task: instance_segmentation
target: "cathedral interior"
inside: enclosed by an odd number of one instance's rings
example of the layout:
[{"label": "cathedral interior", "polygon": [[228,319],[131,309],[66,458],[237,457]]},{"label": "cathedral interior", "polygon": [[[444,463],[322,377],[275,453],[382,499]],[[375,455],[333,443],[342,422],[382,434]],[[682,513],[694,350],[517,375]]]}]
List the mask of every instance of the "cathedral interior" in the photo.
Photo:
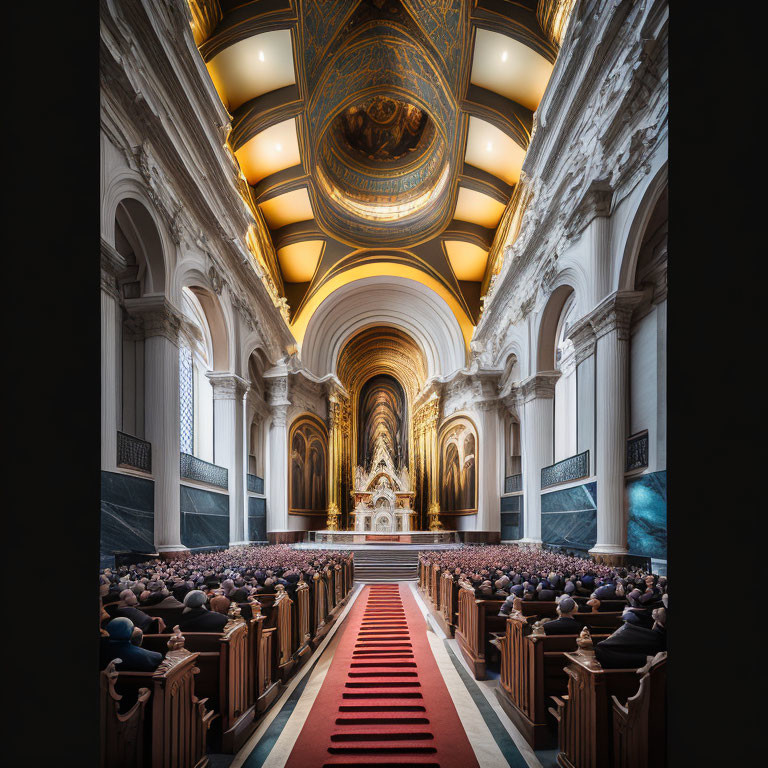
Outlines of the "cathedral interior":
[{"label": "cathedral interior", "polygon": [[[103,663],[103,765],[189,768],[342,766],[665,766],[663,721],[632,709],[640,670],[643,696],[663,699],[667,597],[667,449],[668,3],[660,0],[104,0],[100,2],[101,467],[100,560],[103,645],[165,654],[145,690],[113,661]],[[344,709],[363,682],[343,682],[350,662],[349,681],[379,665],[375,686],[424,686],[424,706],[400,691],[385,723]],[[159,721],[160,703],[193,662],[201,669],[181,737]],[[648,641],[629,661],[609,655],[613,633],[628,628]],[[144,639],[131,649],[115,622],[142,619]],[[575,691],[615,680],[602,710]],[[227,625],[186,625],[182,610],[227,617]],[[378,639],[404,661],[357,658]],[[206,653],[223,664],[214,684]]]}]

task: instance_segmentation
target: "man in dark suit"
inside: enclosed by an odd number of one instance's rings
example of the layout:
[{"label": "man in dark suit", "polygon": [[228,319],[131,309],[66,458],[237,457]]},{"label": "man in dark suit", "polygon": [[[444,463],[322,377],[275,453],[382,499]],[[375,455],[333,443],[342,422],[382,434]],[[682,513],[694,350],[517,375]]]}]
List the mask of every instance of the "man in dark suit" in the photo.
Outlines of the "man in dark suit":
[{"label": "man in dark suit", "polygon": [[178,624],[183,632],[221,632],[228,621],[227,616],[213,611],[209,611],[205,604],[207,599],[205,593],[200,590],[191,590],[184,598],[184,609]]},{"label": "man in dark suit", "polygon": [[578,621],[573,618],[573,614],[577,612],[578,608],[576,602],[569,596],[564,595],[559,598],[556,610],[558,614],[558,618],[552,621],[543,623],[543,628],[546,635],[578,635],[581,631],[582,626]]},{"label": "man in dark suit", "polygon": [[138,601],[136,596],[133,591],[129,589],[124,589],[119,596],[120,600],[116,605],[112,614],[113,617],[124,617],[130,619],[136,627],[140,628],[144,634],[156,631],[162,633],[165,628],[165,623],[162,618],[150,616],[137,607]]},{"label": "man in dark suit", "polygon": [[662,607],[653,610],[652,615],[654,621],[653,626],[649,629],[640,625],[627,621],[610,636],[595,645],[595,654],[602,667],[608,669],[627,669],[638,668],[646,664],[648,656],[655,656],[658,652],[666,650],[666,633],[665,629],[666,609]]}]

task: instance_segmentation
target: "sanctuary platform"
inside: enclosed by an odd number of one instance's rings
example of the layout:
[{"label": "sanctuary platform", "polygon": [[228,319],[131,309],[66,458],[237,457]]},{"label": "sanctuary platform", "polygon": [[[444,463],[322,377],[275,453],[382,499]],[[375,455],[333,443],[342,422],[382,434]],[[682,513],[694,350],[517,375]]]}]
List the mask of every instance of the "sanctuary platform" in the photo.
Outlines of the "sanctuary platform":
[{"label": "sanctuary platform", "polygon": [[328,544],[344,545],[359,544],[387,545],[408,544],[428,545],[437,544],[459,544],[460,540],[458,531],[414,531],[390,533],[382,533],[371,531],[330,531],[326,530],[310,532],[310,542]]}]

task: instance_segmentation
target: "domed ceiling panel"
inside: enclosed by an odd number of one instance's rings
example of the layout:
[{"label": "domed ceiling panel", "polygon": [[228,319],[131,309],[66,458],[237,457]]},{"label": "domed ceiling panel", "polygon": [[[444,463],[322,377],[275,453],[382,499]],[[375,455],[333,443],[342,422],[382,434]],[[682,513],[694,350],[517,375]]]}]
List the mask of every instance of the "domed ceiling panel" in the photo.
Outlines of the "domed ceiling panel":
[{"label": "domed ceiling panel", "polygon": [[543,0],[264,0],[255,2],[190,0],[196,42],[222,100],[233,117],[228,143],[241,168],[240,193],[254,216],[257,234],[249,239],[256,260],[270,272],[271,283],[290,304],[291,324],[297,339],[322,296],[346,282],[386,274],[415,280],[444,296],[467,339],[479,317],[483,289],[503,243],[506,226],[498,226],[514,197],[538,105],[556,59],[558,41],[543,30],[538,16],[561,19],[560,5],[572,0]]}]

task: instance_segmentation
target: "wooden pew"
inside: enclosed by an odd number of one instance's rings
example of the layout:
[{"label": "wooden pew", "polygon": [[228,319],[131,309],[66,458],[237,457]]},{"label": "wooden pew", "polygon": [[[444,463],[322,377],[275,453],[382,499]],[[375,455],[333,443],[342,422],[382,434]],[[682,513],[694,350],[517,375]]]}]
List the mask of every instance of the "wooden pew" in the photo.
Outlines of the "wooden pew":
[{"label": "wooden pew", "polygon": [[[534,618],[514,611],[506,622],[505,633],[490,641],[501,651],[501,666],[500,687],[496,689],[496,694],[502,707],[530,745],[536,750],[555,746],[555,735],[547,717],[547,705],[551,696],[566,693],[568,679],[564,671],[566,660],[563,652],[577,650],[578,635],[545,635],[543,622],[534,622]],[[604,634],[595,635],[596,641],[607,637],[611,630]]]},{"label": "wooden pew", "polygon": [[[216,713],[206,707],[206,699],[199,699],[195,692],[195,677],[199,672],[197,665],[199,654],[190,652],[183,647],[184,641],[175,636],[171,640],[165,657],[155,672],[118,672],[113,660],[101,674],[101,756],[100,765],[104,768],[205,768],[210,763],[206,753],[207,732]],[[120,700],[132,694],[137,703],[125,713],[119,713]]]},{"label": "wooden pew", "polygon": [[276,628],[274,646],[277,674],[283,682],[287,681],[294,670],[296,663],[294,653],[292,623],[292,607],[293,603],[282,585],[278,584],[276,588],[276,594],[269,619],[269,625]]},{"label": "wooden pew", "polygon": [[481,680],[486,678],[486,643],[489,632],[503,631],[506,618],[498,616],[499,610],[503,604],[503,600],[476,599],[473,585],[463,581],[458,584],[458,625],[455,631],[455,635],[462,653],[473,671],[475,679]]},{"label": "wooden pew", "polygon": [[453,637],[458,623],[458,593],[459,587],[450,571],[444,571],[440,577],[439,588],[439,594],[440,612],[438,615],[439,623],[448,636]]},{"label": "wooden pew", "polygon": [[637,670],[640,681],[638,691],[635,695],[628,698],[623,705],[615,695],[612,696],[613,708],[613,734],[614,762],[615,768],[666,768],[666,652],[660,652],[654,658],[648,657],[647,665]]},{"label": "wooden pew", "polygon": [[[632,742],[627,742],[625,735],[614,733],[614,729],[632,721],[627,712],[616,712],[615,705],[631,698],[635,702],[639,693],[639,669],[604,669],[596,659],[589,631],[585,628],[577,641],[579,651],[565,654],[566,662],[565,672],[568,677],[568,693],[564,696],[552,696],[554,706],[549,709],[559,724],[558,731],[559,753],[557,759],[561,768],[614,768],[634,764],[619,761],[639,759],[641,765],[656,768],[657,763],[650,763],[647,757],[650,753],[647,743],[638,745],[637,736],[642,741],[643,728],[635,721],[630,725]],[[659,686],[663,687],[663,677],[656,673],[649,682],[649,694],[653,688],[655,698],[661,695]],[[654,739],[664,739],[663,721],[654,723],[660,730],[652,734]],[[639,755],[627,755],[624,748],[632,746],[641,750]],[[667,654],[659,654],[655,665],[645,665],[650,668],[664,662]]]},{"label": "wooden pew", "polygon": [[[197,665],[200,673],[196,681],[196,687],[199,694],[207,699],[212,709],[220,715],[215,724],[215,734],[224,752],[233,753],[242,745],[254,728],[253,723],[255,715],[255,685],[248,634],[249,629],[244,619],[230,620],[221,632],[188,632],[183,634],[185,649],[198,654]],[[142,646],[150,650],[161,651],[173,636],[169,635],[145,635]]]},{"label": "wooden pew", "polygon": [[295,614],[292,622],[295,628],[295,636],[293,640],[294,654],[299,668],[309,657],[312,650],[311,640],[312,636],[311,629],[311,620],[312,616],[309,585],[301,579],[297,584],[293,604]]}]

